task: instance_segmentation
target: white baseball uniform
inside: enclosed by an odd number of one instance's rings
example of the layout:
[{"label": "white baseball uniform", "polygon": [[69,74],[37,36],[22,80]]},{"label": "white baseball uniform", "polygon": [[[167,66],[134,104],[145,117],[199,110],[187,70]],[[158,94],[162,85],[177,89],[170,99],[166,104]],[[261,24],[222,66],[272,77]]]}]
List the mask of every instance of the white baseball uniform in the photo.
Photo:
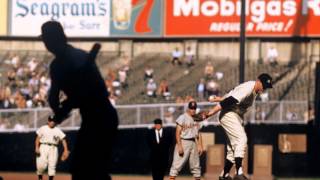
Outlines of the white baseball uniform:
[{"label": "white baseball uniform", "polygon": [[172,165],[170,171],[170,176],[172,177],[176,177],[179,173],[187,161],[189,160],[190,170],[194,177],[199,178],[201,175],[201,171],[200,162],[197,145],[195,141],[195,138],[197,138],[199,134],[200,124],[194,121],[194,119],[187,113],[183,113],[185,114],[180,115],[176,121],[176,123],[182,127],[181,136],[181,142],[184,152],[183,156],[179,156],[177,144],[175,147],[173,160]]},{"label": "white baseball uniform", "polygon": [[243,158],[244,157],[247,145],[247,138],[243,124],[243,117],[248,108],[251,107],[257,96],[256,92],[254,91],[255,81],[249,81],[239,85],[232,90],[223,97],[226,98],[231,96],[240,102],[231,108],[225,109],[221,111],[219,119],[220,119],[220,123],[226,133],[228,138],[227,149],[227,159],[234,163],[235,161],[235,157],[239,157]]},{"label": "white baseball uniform", "polygon": [[37,170],[37,174],[41,176],[48,167],[48,175],[50,176],[54,176],[56,172],[56,166],[58,159],[58,145],[60,141],[64,139],[66,135],[58,128],[57,127],[51,128],[47,125],[44,125],[37,130],[36,133],[40,139],[40,156],[37,156],[36,160]]}]

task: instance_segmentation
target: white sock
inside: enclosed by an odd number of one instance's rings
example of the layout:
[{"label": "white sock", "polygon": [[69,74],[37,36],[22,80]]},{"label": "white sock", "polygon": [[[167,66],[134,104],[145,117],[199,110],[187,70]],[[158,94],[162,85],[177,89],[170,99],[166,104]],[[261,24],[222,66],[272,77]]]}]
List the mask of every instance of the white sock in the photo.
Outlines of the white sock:
[{"label": "white sock", "polygon": [[239,175],[243,174],[243,172],[242,167],[240,167],[237,174]]}]

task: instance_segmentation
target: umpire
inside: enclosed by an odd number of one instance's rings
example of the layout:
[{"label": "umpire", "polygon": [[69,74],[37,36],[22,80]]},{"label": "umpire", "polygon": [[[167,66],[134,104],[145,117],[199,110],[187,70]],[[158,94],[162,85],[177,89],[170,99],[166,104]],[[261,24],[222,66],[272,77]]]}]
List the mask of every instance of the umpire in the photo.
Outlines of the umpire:
[{"label": "umpire", "polygon": [[[52,80],[48,98],[49,104],[55,114],[54,120],[58,123],[60,123],[67,118],[72,109],[79,108],[82,120],[80,130],[78,131],[77,138],[73,152],[72,151],[73,158],[71,162],[71,168],[72,180],[105,180],[110,179],[109,170],[112,147],[117,131],[118,121],[117,112],[110,103],[108,99],[108,93],[102,77],[94,60],[95,56],[84,51],[73,47],[67,43],[67,38],[61,24],[55,21],[48,21],[42,25],[41,29],[43,42],[46,47],[55,57],[50,65],[50,76]],[[59,97],[62,91],[68,98],[60,102]]]},{"label": "umpire", "polygon": [[165,173],[168,167],[169,154],[169,150],[172,142],[172,136],[171,132],[167,129],[163,128],[161,119],[155,119],[154,122],[154,128],[149,131],[148,134],[148,143],[151,153],[150,151],[150,156],[152,175],[153,180],[163,180],[165,175]]}]

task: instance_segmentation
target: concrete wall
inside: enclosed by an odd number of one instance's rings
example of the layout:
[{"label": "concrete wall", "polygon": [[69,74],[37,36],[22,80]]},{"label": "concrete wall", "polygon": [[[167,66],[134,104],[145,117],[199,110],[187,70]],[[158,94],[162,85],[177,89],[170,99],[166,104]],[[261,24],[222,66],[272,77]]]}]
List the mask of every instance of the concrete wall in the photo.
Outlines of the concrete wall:
[{"label": "concrete wall", "polygon": [[[46,50],[44,44],[40,41],[26,41],[6,40],[1,40],[0,43],[0,50],[37,50],[44,51]],[[119,43],[117,42],[101,42],[102,46],[102,51],[118,51],[119,47]],[[74,42],[70,42],[73,46],[87,50],[90,50],[92,46],[95,42],[94,41],[90,42],[86,41],[85,42],[77,41],[72,41]]]},{"label": "concrete wall", "polygon": [[[142,53],[170,53],[177,47],[183,51],[189,46],[193,48],[197,54],[198,57],[203,57],[210,56],[220,58],[227,58],[237,60],[239,57],[239,41],[214,41],[216,40],[208,41],[186,40],[160,40],[154,41],[118,40],[114,41],[100,42],[102,45],[102,51],[107,51],[122,52],[129,56],[136,56]],[[257,40],[247,40],[246,47],[246,59],[255,61],[259,59],[265,60],[268,48],[272,46],[278,49],[279,57],[279,61],[283,63],[288,63],[293,60],[305,60],[312,55],[316,55],[319,56],[320,52],[320,40],[315,40],[308,42],[268,42]],[[38,41],[28,41],[6,40],[2,40],[0,43],[0,50],[45,50],[43,43]],[[82,49],[89,50],[94,42],[95,41],[72,41],[71,44]]]}]

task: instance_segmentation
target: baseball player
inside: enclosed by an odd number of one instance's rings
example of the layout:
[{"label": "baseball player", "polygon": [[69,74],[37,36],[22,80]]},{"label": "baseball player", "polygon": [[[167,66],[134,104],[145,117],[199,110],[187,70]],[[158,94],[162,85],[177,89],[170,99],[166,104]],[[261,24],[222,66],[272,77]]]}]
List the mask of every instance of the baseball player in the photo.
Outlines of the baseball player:
[{"label": "baseball player", "polygon": [[[56,123],[60,123],[67,119],[73,109],[79,109],[81,117],[81,125],[78,131],[76,140],[74,144],[73,152],[73,157],[70,163],[70,171],[72,175],[72,180],[107,180],[111,179],[110,172],[113,146],[115,142],[117,133],[118,119],[117,111],[109,101],[109,93],[107,89],[103,78],[95,61],[101,45],[95,44],[88,53],[81,49],[76,48],[68,43],[68,39],[64,31],[62,24],[56,21],[48,21],[41,26],[41,38],[46,48],[54,55],[54,59],[50,63],[50,71],[51,84],[48,96],[48,102],[55,115],[54,119]],[[67,96],[63,100],[60,95],[62,92]]]},{"label": "baseball player", "polygon": [[42,180],[44,171],[48,168],[48,172],[49,180],[53,180],[54,177],[56,172],[56,166],[58,159],[58,144],[62,141],[63,146],[64,150],[60,160],[64,161],[68,158],[69,154],[69,152],[66,139],[65,140],[66,135],[58,128],[57,128],[52,116],[48,117],[48,121],[47,125],[45,125],[39,128],[36,132],[37,136],[35,142],[35,151],[37,156],[36,159],[36,163],[38,179]]},{"label": "baseball player", "polygon": [[243,174],[242,165],[242,160],[244,156],[246,150],[247,144],[247,138],[243,124],[244,124],[243,118],[246,111],[253,103],[258,95],[268,88],[272,88],[272,79],[270,75],[265,73],[259,75],[256,81],[251,81],[245,82],[239,85],[232,90],[223,97],[217,97],[209,98],[209,102],[219,102],[219,104],[215,106],[208,112],[207,116],[211,116],[215,114],[220,111],[219,121],[227,136],[227,152],[225,164],[224,168],[220,175],[219,180],[230,180],[232,179],[229,173],[234,163],[236,166],[236,174],[233,180],[247,180],[248,178]]},{"label": "baseball player", "polygon": [[194,101],[189,102],[187,111],[184,114],[180,115],[176,121],[177,126],[176,127],[176,143],[173,160],[169,175],[170,175],[170,180],[174,180],[187,161],[189,160],[190,170],[196,180],[200,180],[201,174],[200,160],[199,157],[203,152],[202,141],[199,132],[200,125],[196,122],[194,120],[192,116],[194,116],[196,112],[197,107],[197,103]]}]

